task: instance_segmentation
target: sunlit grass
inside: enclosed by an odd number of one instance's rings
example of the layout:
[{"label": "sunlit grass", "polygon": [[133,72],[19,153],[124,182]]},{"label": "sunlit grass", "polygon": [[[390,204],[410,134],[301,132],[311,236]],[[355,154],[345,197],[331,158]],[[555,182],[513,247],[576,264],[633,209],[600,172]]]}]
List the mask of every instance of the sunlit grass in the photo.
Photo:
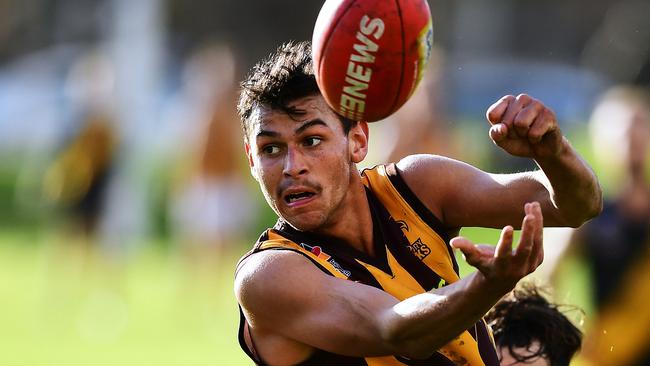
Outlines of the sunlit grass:
[{"label": "sunlit grass", "polygon": [[238,310],[232,294],[234,258],[226,259],[220,269],[209,274],[162,250],[144,249],[130,259],[121,261],[107,259],[81,250],[70,243],[54,243],[43,237],[38,244],[27,240],[30,236],[13,233],[0,240],[0,365],[249,365],[237,342]]}]

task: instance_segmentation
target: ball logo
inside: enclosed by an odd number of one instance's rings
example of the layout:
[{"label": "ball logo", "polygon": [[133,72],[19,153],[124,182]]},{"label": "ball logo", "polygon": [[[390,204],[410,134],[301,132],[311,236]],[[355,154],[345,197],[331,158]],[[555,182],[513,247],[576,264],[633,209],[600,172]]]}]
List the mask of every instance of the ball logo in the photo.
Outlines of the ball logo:
[{"label": "ball logo", "polygon": [[379,18],[374,18],[364,15],[361,19],[356,37],[358,42],[353,45],[354,52],[350,54],[345,80],[346,84],[343,88],[341,95],[339,112],[344,116],[353,120],[363,120],[365,109],[366,90],[368,89],[372,76],[372,66],[375,62],[375,54],[379,50],[379,46],[376,42],[382,37],[385,29],[385,23]]},{"label": "ball logo", "polygon": [[419,45],[418,49],[419,53],[419,57],[417,61],[417,65],[416,69],[417,73],[416,78],[413,89],[409,95],[411,95],[415,89],[417,85],[421,80],[426,69],[429,60],[433,51],[433,28],[431,20],[429,20],[426,26],[422,30],[419,35],[417,40]]}]

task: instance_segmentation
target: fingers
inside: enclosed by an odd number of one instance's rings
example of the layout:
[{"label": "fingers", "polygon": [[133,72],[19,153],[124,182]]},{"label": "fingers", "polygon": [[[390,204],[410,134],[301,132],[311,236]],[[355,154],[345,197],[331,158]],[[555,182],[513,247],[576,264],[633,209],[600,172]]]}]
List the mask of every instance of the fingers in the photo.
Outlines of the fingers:
[{"label": "fingers", "polygon": [[525,204],[525,210],[526,214],[523,220],[521,234],[518,246],[515,252],[516,256],[525,260],[527,260],[532,250],[533,244],[533,239],[536,232],[535,219],[535,215],[529,214],[530,210],[530,203]]},{"label": "fingers", "polygon": [[486,117],[491,124],[496,124],[501,123],[503,116],[509,105],[515,98],[511,94],[503,97],[492,105],[488,109],[486,113]]},{"label": "fingers", "polygon": [[515,120],[518,116],[533,100],[532,98],[525,94],[519,94],[516,98],[510,99],[511,101],[508,107],[501,120],[501,123],[505,124],[509,129],[509,137],[513,138],[517,137],[523,137],[526,136],[517,130],[523,130],[523,127],[519,126],[514,125]]},{"label": "fingers", "polygon": [[533,124],[537,119],[540,113],[543,108],[542,104],[537,102],[531,102],[520,109],[514,117],[512,122],[515,131],[518,137],[529,137],[529,133]]},{"label": "fingers", "polygon": [[496,142],[502,141],[506,136],[510,138],[524,138],[528,139],[530,143],[538,143],[548,131],[554,131],[557,127],[556,120],[554,114],[539,101],[525,94],[521,94],[516,97],[509,95],[503,97],[489,108],[486,114],[488,121],[493,125],[490,131],[490,137]]},{"label": "fingers", "polygon": [[490,261],[495,255],[495,247],[491,245],[476,245],[471,241],[463,237],[456,237],[451,240],[450,243],[454,248],[461,250],[466,262],[480,270],[484,270],[486,263]]},{"label": "fingers", "polygon": [[529,141],[534,144],[539,143],[542,139],[547,133],[555,131],[557,128],[557,124],[556,119],[554,115],[551,111],[547,109],[542,109],[536,116],[534,120],[529,127],[527,136]]},{"label": "fingers", "polygon": [[531,265],[531,272],[540,264],[543,257],[543,220],[541,208],[537,201],[532,203],[527,203],[524,208],[526,214],[523,220],[520,241],[514,255],[521,261]]},{"label": "fingers", "polygon": [[495,256],[496,258],[510,256],[512,255],[512,248],[513,236],[514,230],[512,226],[507,226],[502,229],[500,237],[496,247]]},{"label": "fingers", "polygon": [[489,131],[490,138],[496,143],[498,144],[503,141],[508,137],[508,129],[506,125],[502,123],[499,123],[492,126]]},{"label": "fingers", "polygon": [[461,250],[464,256],[466,261],[471,264],[477,261],[480,254],[478,250],[475,246],[473,242],[466,238],[462,237],[456,237],[450,240],[450,245],[454,248]]},{"label": "fingers", "polygon": [[530,212],[535,216],[536,221],[539,225],[539,227],[535,234],[533,238],[532,256],[533,264],[538,267],[542,262],[544,257],[543,238],[543,217],[540,204],[536,202],[534,202]]}]

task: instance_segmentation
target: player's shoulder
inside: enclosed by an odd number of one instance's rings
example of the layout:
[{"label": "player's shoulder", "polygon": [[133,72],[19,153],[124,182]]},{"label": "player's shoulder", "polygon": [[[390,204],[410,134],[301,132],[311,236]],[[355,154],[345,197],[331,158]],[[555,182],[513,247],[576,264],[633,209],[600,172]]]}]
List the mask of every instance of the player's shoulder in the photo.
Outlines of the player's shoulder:
[{"label": "player's shoulder", "polygon": [[294,287],[290,285],[298,278],[318,276],[322,274],[302,254],[289,250],[263,250],[253,252],[248,255],[240,262],[235,275],[234,290],[239,303],[246,308],[253,306],[258,303],[264,303],[290,291]]},{"label": "player's shoulder", "polygon": [[456,165],[465,163],[445,156],[432,154],[416,154],[412,155],[409,155],[403,158],[396,163],[396,166],[401,175],[418,174],[424,172],[428,172],[431,170],[441,170],[456,166]]},{"label": "player's shoulder", "polygon": [[431,184],[441,185],[448,181],[452,181],[457,174],[471,167],[470,165],[458,160],[440,155],[428,154],[407,155],[395,164],[398,172],[403,179],[412,189],[416,189],[421,185],[426,185],[427,189],[431,188]]}]

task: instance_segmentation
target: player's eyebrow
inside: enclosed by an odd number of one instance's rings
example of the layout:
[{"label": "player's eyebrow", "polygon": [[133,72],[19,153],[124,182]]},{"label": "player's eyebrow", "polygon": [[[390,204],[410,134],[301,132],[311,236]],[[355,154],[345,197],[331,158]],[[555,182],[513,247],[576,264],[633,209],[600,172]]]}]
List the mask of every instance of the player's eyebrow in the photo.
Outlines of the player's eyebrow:
[{"label": "player's eyebrow", "polygon": [[267,137],[278,137],[280,134],[278,132],[267,130],[261,130],[256,134],[256,138]]},{"label": "player's eyebrow", "polygon": [[313,126],[320,125],[327,127],[329,126],[326,123],[320,119],[315,119],[306,122],[296,129],[295,128],[294,134],[299,134],[303,132],[307,129]]},{"label": "player's eyebrow", "polygon": [[[321,125],[327,127],[329,126],[325,122],[320,119],[316,119],[307,121],[302,124],[294,130],[294,134],[297,135],[303,132],[309,128],[317,125]],[[256,135],[256,139],[263,137],[276,137],[280,136],[280,133],[271,130],[267,130],[261,129]]]}]

